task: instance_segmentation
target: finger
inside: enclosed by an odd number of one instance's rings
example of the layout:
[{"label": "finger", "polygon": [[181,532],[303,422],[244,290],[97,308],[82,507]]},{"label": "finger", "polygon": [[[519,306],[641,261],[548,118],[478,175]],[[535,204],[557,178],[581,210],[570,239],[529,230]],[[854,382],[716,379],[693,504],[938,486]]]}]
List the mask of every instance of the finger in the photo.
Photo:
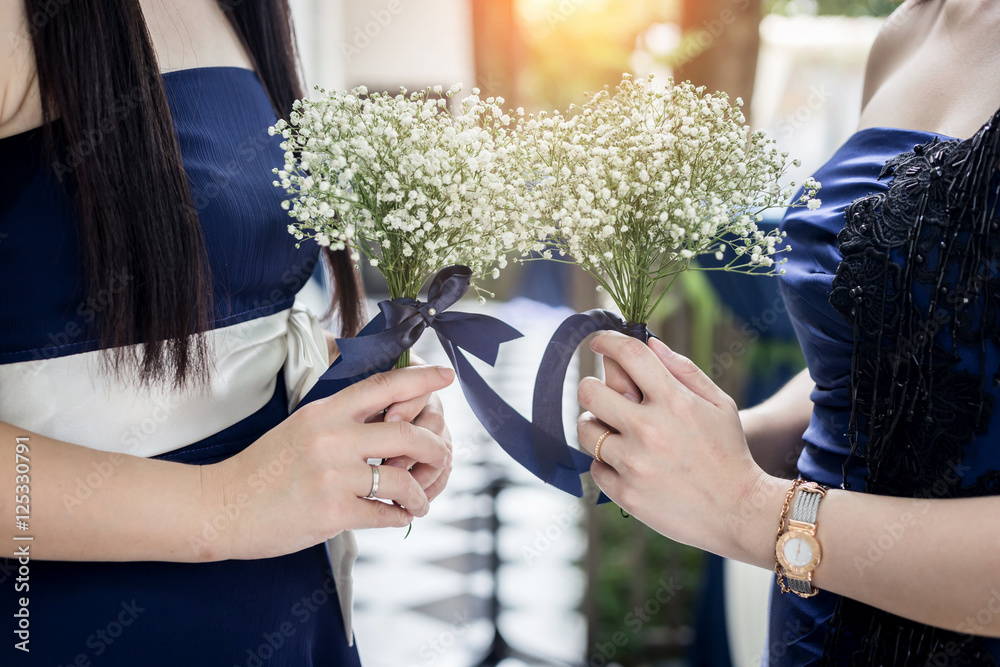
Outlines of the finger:
[{"label": "finger", "polygon": [[425,493],[429,501],[432,501],[439,496],[446,486],[451,474],[452,469],[450,466],[441,471],[440,475],[425,489]]},{"label": "finger", "polygon": [[581,380],[578,387],[578,399],[582,408],[592,413],[599,419],[621,433],[626,431],[628,424],[633,421],[640,406],[626,398],[596,378],[586,377]]},{"label": "finger", "polygon": [[433,394],[427,393],[402,402],[394,403],[390,406],[386,412],[384,421],[390,422],[397,421],[413,422],[424,409],[428,401]]},{"label": "finger", "polygon": [[415,462],[410,458],[406,456],[400,456],[396,457],[392,457],[384,460],[382,464],[405,470],[408,470],[414,466]]},{"label": "finger", "polygon": [[412,523],[414,516],[403,508],[376,500],[359,499],[356,506],[360,515],[358,528],[404,527]]},{"label": "finger", "polygon": [[721,406],[730,402],[730,398],[693,362],[688,358],[674,352],[659,339],[653,338],[649,342],[649,347],[672,375],[692,392],[716,405]]},{"label": "finger", "polygon": [[389,459],[396,457],[408,457],[415,462],[427,464],[437,468],[442,468],[451,463],[452,457],[451,448],[444,439],[428,430],[406,422],[391,422],[389,423],[374,423],[365,425],[366,432],[365,445],[360,452],[365,460],[374,458]]},{"label": "finger", "polygon": [[[379,482],[375,497],[381,500],[394,501],[403,507],[411,514],[415,516],[424,516],[429,508],[429,503],[423,490],[413,477],[407,471],[385,466],[376,466],[379,474]],[[372,467],[368,468],[370,474],[361,476],[359,487],[365,487],[362,492],[355,493],[360,498],[366,498],[370,493],[372,486]]]},{"label": "finger", "polygon": [[455,375],[453,369],[436,366],[422,366],[394,370],[384,373],[379,373],[352,385],[323,401],[344,401],[348,407],[347,416],[361,423],[370,416],[387,408],[394,403],[403,402],[444,388],[454,380]]},{"label": "finger", "polygon": [[423,464],[416,464],[409,470],[410,474],[414,477],[418,484],[425,490],[443,473],[445,469],[437,468]]},{"label": "finger", "polygon": [[[436,394],[432,394],[426,404],[413,421],[415,425],[425,428],[443,437],[447,431],[443,407],[440,397]],[[450,437],[444,438],[450,442]]]},{"label": "finger", "polygon": [[592,351],[610,358],[617,363],[636,385],[644,398],[654,401],[662,401],[674,391],[690,391],[666,370],[652,349],[636,339],[616,332],[603,332],[594,338],[590,343]]},{"label": "finger", "polygon": [[603,360],[605,372],[605,384],[609,387],[636,403],[641,402],[641,394],[638,388],[621,366],[612,358],[605,356]]},{"label": "finger", "polygon": [[621,507],[621,488],[624,483],[620,475],[611,466],[594,460],[591,465],[590,471],[595,482],[610,499]]},{"label": "finger", "polygon": [[[617,470],[620,464],[618,456],[621,451],[622,439],[614,429],[610,428],[603,422],[590,413],[585,413],[578,418],[577,431],[581,448],[596,459],[597,445],[600,441],[600,458],[607,465]],[[605,436],[605,432],[610,434]]]}]

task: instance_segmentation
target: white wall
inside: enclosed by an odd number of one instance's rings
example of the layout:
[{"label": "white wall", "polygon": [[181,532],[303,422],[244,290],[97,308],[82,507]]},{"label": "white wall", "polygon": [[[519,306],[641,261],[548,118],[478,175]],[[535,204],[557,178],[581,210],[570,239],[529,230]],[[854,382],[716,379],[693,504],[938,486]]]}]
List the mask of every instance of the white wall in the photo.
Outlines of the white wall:
[{"label": "white wall", "polygon": [[440,84],[448,87],[457,82],[465,83],[467,91],[475,85],[471,0],[291,0],[292,9],[307,85],[311,90],[316,84],[329,89],[351,87],[363,84],[375,89],[395,90],[400,84],[412,88]]},{"label": "white wall", "polygon": [[290,0],[307,89],[311,90],[316,85],[329,89],[344,88],[346,79],[345,61],[340,56],[339,41],[336,37],[344,34],[344,5],[354,2],[354,0]]},{"label": "white wall", "polygon": [[411,87],[441,84],[446,88],[457,82],[465,83],[467,90],[473,86],[475,77],[471,4],[470,0],[343,0],[344,7],[342,36],[336,57],[344,70],[346,86],[363,84],[373,88],[392,90],[401,85]]}]

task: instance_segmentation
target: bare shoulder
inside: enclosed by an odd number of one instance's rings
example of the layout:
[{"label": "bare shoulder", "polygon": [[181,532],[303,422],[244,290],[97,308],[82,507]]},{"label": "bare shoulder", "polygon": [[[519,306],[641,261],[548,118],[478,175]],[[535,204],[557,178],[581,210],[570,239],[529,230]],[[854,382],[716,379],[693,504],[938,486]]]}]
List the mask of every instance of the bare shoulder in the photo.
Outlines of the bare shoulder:
[{"label": "bare shoulder", "polygon": [[168,3],[161,0],[139,0],[161,71],[165,71],[214,66],[228,66],[252,68],[252,61],[217,0],[174,0]]},{"label": "bare shoulder", "polygon": [[863,109],[878,89],[920,45],[932,28],[942,4],[937,0],[905,0],[884,22],[871,48],[866,66],[862,105]]},{"label": "bare shoulder", "polygon": [[0,3],[0,34],[5,37],[0,44],[0,138],[16,134],[38,126],[42,123],[42,112],[32,42],[32,26],[29,22],[22,2],[4,1]]}]

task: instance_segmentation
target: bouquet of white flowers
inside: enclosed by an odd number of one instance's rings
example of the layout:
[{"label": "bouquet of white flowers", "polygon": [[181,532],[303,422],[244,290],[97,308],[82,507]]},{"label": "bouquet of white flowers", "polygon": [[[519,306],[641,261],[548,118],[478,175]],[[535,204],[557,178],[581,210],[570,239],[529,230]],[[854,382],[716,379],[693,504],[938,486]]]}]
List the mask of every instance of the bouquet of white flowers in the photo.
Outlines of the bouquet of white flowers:
[{"label": "bouquet of white flowers", "polygon": [[[485,292],[476,282],[487,275],[495,279],[507,263],[506,254],[514,248],[523,252],[532,241],[518,130],[524,117],[513,118],[502,110],[503,98],[480,99],[478,88],[469,96],[459,100],[460,84],[445,92],[440,86],[410,93],[403,89],[397,94],[369,93],[363,86],[348,92],[319,90],[318,99],[297,101],[289,121],[280,120],[270,131],[283,135],[286,163],[274,182],[292,196],[285,203],[294,221],[288,229],[299,241],[309,237],[324,246],[353,248],[355,262],[362,255],[385,276],[391,297],[415,299],[432,274],[452,264],[470,267],[472,284],[482,299]],[[408,364],[408,352],[402,353],[400,365]]]},{"label": "bouquet of white flowers", "polygon": [[[653,78],[634,80],[626,74],[613,95],[606,89],[570,114],[541,114],[526,121],[525,151],[536,181],[532,192],[532,207],[540,213],[536,239],[545,245],[543,257],[580,265],[607,291],[629,323],[645,323],[672,280],[702,254],[728,261],[721,270],[773,274],[781,263],[774,255],[788,249],[778,231],[765,233],[756,226],[766,209],[787,206],[795,184],[778,185],[788,166],[787,154],[778,152],[762,132],[752,132],[745,123],[739,98],[733,107],[724,93],[709,94],[688,82],[658,87]],[[810,181],[795,206],[819,206],[814,196],[820,184]]]},{"label": "bouquet of white flowers", "polygon": [[478,90],[459,100],[460,84],[444,93],[441,87],[408,93],[404,88],[398,94],[370,93],[362,86],[349,92],[319,90],[318,99],[296,102],[289,121],[279,121],[271,131],[283,135],[286,162],[275,183],[293,196],[286,204],[294,221],[288,229],[298,239],[313,238],[322,246],[354,247],[356,262],[362,255],[385,276],[391,296],[415,298],[433,273],[453,263],[469,266],[475,281],[488,275],[497,277],[511,249],[525,250],[531,237],[517,126],[524,121],[502,111],[503,98],[480,99]]}]

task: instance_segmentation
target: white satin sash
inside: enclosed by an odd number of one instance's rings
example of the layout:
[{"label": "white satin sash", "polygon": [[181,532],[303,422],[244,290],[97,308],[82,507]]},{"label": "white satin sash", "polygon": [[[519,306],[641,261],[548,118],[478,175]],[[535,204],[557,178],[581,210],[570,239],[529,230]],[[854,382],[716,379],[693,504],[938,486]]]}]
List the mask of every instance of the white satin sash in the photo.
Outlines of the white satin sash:
[{"label": "white satin sash", "polygon": [[[103,451],[116,452],[145,457],[156,456],[202,440],[246,418],[264,406],[274,394],[277,374],[283,369],[289,410],[299,402],[329,365],[328,352],[323,330],[314,314],[298,302],[291,309],[206,333],[214,362],[208,386],[177,390],[162,385],[146,388],[118,380],[104,368],[100,352],[87,352],[70,356],[0,365],[0,419],[30,432]],[[348,639],[352,645],[352,569],[359,550],[352,531],[346,531],[326,542]]]}]

